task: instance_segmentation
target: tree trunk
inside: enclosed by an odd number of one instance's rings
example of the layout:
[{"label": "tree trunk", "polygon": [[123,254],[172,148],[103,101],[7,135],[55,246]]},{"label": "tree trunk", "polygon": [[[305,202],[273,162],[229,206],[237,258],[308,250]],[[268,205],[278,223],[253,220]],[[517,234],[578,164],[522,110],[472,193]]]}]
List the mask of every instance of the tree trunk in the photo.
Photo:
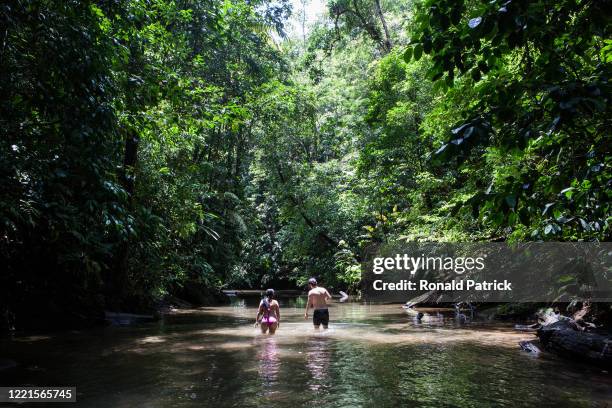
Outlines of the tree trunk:
[{"label": "tree trunk", "polygon": [[391,50],[392,46],[391,38],[390,37],[387,24],[381,7],[380,0],[375,0],[375,4],[376,12],[381,22],[384,32],[385,37],[384,42],[384,47],[388,53]]},{"label": "tree trunk", "polygon": [[122,173],[123,185],[128,195],[130,207],[132,203],[135,189],[135,168],[137,161],[139,142],[139,137],[137,133],[134,129],[130,128],[126,136]]},{"label": "tree trunk", "polygon": [[382,37],[382,35],[379,30],[375,23],[368,21],[368,18],[362,13],[356,0],[353,0],[353,4],[354,10],[352,11],[355,16],[359,19],[363,28],[370,36],[374,41],[380,45],[382,53],[385,54],[389,52],[390,48],[387,47],[386,42]]},{"label": "tree trunk", "polygon": [[[124,154],[120,180],[128,198],[127,206],[128,214],[132,212],[134,204],[136,168],[138,156],[138,151],[140,139],[134,119],[143,108],[143,105],[137,83],[128,82],[126,97],[127,105],[127,110],[131,118],[131,123],[127,124],[124,146]],[[127,284],[130,245],[129,238],[125,238],[119,246],[115,255],[116,259],[115,268],[111,273],[108,298],[112,300],[113,308],[120,307],[124,297]],[[142,51],[133,40],[130,46],[130,54],[128,66],[128,77],[139,76],[142,70]]]}]

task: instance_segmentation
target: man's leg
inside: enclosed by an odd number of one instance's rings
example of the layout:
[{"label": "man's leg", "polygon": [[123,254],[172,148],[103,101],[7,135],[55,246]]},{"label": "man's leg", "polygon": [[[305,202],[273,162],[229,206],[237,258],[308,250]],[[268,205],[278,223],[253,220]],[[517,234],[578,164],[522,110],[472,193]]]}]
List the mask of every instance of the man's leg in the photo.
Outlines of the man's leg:
[{"label": "man's leg", "polygon": [[315,329],[319,329],[321,323],[319,310],[315,309],[313,313],[313,324]]},{"label": "man's leg", "polygon": [[320,319],[324,329],[326,329],[328,328],[329,318],[329,312],[326,308],[321,314],[322,314],[321,319]]}]

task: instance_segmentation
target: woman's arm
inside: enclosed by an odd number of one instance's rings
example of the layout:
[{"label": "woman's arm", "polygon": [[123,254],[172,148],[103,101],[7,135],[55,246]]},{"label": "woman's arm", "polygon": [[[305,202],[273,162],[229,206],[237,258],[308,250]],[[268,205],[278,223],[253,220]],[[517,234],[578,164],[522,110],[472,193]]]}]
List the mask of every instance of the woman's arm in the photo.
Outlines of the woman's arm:
[{"label": "woman's arm", "polygon": [[262,316],[263,315],[262,306],[260,303],[256,317],[255,324],[256,326],[260,321],[260,316]]},{"label": "woman's arm", "polygon": [[277,327],[281,326],[280,325],[280,319],[281,321],[280,314],[280,307],[277,301],[276,306],[277,322]]}]

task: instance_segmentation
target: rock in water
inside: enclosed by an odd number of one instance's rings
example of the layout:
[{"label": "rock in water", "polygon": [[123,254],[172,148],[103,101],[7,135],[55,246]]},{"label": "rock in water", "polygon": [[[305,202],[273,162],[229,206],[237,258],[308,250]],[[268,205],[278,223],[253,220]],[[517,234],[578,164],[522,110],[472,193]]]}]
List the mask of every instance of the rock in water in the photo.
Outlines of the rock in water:
[{"label": "rock in water", "polygon": [[521,348],[522,349],[527,352],[532,353],[535,355],[540,355],[541,351],[536,345],[529,341],[520,341],[519,344]]}]

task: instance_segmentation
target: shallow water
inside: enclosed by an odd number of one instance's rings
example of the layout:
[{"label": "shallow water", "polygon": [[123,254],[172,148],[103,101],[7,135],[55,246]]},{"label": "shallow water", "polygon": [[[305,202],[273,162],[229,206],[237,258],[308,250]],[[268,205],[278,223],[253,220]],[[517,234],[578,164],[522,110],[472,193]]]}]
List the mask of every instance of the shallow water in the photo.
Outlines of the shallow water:
[{"label": "shallow water", "polygon": [[330,309],[331,321],[329,331],[315,331],[310,323],[303,320],[304,298],[280,299],[282,324],[275,336],[261,335],[253,325],[257,299],[247,300],[235,298],[233,305],[176,312],[157,323],[135,327],[116,327],[43,336],[18,336],[0,342],[0,357],[16,360],[20,368],[0,375],[0,385],[76,385],[77,404],[50,404],[54,407],[258,407],[266,405],[277,407],[377,407],[414,406],[437,407],[546,406],[564,407],[569,406],[601,407],[612,406],[612,376],[601,369],[562,360],[545,353],[536,357],[520,350],[517,342],[534,336],[513,332],[510,325],[497,322],[457,321],[450,312],[427,311],[421,323],[397,305],[367,305],[355,303],[334,303]]}]

